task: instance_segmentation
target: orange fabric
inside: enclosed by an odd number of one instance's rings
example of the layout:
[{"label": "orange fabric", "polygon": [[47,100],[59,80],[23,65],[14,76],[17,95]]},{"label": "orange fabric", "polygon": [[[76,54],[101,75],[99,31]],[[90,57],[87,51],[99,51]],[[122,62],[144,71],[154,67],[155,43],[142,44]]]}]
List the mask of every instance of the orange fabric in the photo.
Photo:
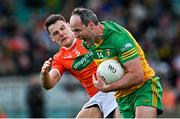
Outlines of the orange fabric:
[{"label": "orange fabric", "polygon": [[83,47],[82,42],[82,40],[78,39],[76,39],[74,44],[73,44],[71,48],[67,49],[67,48],[62,47],[56,55],[54,56],[52,64],[52,68],[58,69],[58,70],[60,73],[62,75],[64,71],[68,71],[69,72],[73,75],[80,81],[82,85],[86,90],[91,97],[99,91],[94,87],[92,79],[92,74],[94,74],[96,72],[97,66],[95,62],[94,61],[89,64],[88,66],[83,69],[79,71],[74,70],[72,67],[72,65],[74,61],[77,57],[88,53],[89,51]]},{"label": "orange fabric", "polygon": [[164,107],[166,107],[168,109],[174,109],[175,107],[175,98],[176,100],[175,95],[173,92],[173,91],[166,89],[168,90],[164,90],[162,100]]}]

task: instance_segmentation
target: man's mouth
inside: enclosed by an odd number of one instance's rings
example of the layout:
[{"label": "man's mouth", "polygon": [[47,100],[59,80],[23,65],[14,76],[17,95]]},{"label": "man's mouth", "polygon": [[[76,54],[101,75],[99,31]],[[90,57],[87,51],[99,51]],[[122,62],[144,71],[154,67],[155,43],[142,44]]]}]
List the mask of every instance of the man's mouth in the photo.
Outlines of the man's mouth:
[{"label": "man's mouth", "polygon": [[66,41],[67,38],[63,38],[61,42],[62,42]]}]

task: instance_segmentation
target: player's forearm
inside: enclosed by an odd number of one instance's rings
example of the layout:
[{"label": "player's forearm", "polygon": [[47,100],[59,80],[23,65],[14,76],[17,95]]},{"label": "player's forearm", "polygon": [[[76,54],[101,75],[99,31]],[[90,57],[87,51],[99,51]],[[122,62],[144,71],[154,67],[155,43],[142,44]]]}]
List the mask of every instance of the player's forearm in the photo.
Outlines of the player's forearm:
[{"label": "player's forearm", "polygon": [[127,89],[139,84],[143,83],[144,81],[144,76],[141,72],[141,74],[137,74],[133,73],[135,74],[127,73],[123,76],[123,78],[109,85],[108,84],[107,91],[107,92],[112,91]]},{"label": "player's forearm", "polygon": [[143,69],[141,65],[141,61],[139,57],[135,59],[125,63],[124,66],[124,67],[126,70],[125,75],[121,78],[123,79],[118,80],[118,81],[113,83],[110,85],[109,86],[109,90],[113,91],[116,90],[120,90],[127,89],[140,84],[144,82],[144,73]]},{"label": "player's forearm", "polygon": [[52,88],[53,87],[51,81],[51,77],[50,79],[49,73],[45,73],[47,74],[41,74],[41,81],[44,88],[48,90]]}]

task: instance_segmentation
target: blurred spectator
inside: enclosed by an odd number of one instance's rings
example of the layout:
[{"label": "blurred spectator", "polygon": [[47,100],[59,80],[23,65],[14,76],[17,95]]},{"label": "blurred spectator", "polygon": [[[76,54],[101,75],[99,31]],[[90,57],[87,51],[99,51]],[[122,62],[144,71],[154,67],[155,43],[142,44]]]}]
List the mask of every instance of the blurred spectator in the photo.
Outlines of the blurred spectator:
[{"label": "blurred spectator", "polygon": [[4,118],[2,119],[8,118],[6,114],[3,110],[3,109],[0,108],[0,118]]},{"label": "blurred spectator", "polygon": [[45,116],[44,100],[43,90],[42,87],[38,81],[37,83],[38,79],[36,78],[32,78],[30,81],[30,83],[28,87],[27,88],[27,95],[26,93],[27,97],[26,95],[27,106],[29,111],[29,117],[32,118],[44,118]]},{"label": "blurred spectator", "polygon": [[172,89],[171,91],[171,89],[167,82],[166,81],[163,85],[164,89],[163,87],[163,96],[162,100],[164,109],[172,112],[173,111],[175,110],[176,102],[176,98],[175,91],[174,93]]}]

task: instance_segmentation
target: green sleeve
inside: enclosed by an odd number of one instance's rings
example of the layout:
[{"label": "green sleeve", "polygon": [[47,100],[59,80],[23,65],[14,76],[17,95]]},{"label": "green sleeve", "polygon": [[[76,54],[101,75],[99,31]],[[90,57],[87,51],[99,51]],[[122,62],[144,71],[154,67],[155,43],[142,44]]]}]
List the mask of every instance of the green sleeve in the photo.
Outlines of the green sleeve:
[{"label": "green sleeve", "polygon": [[117,36],[115,43],[116,51],[118,55],[118,58],[121,63],[125,63],[129,61],[138,57],[139,57],[139,54],[138,54],[136,46],[133,40],[128,34],[129,33],[124,32],[118,35]]}]

